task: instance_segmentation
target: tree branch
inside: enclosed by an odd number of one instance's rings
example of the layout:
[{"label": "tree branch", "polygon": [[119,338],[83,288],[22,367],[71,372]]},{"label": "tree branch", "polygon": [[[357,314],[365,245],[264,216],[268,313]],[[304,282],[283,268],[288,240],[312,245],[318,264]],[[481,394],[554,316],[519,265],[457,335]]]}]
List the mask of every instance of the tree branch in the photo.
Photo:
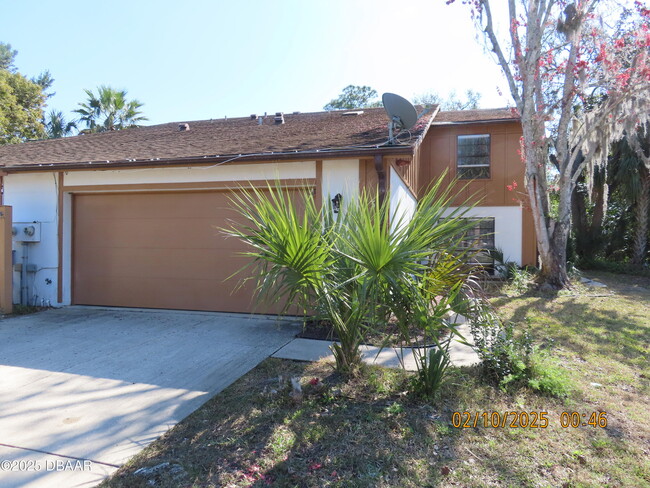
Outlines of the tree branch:
[{"label": "tree branch", "polygon": [[[505,75],[513,98],[519,110],[522,111],[522,100],[518,90],[517,85],[509,65],[503,53],[502,49],[494,31],[493,20],[490,5],[490,0],[480,0],[481,4],[484,7],[486,15],[486,25],[483,31],[489,39],[493,52],[497,55],[498,61]],[[515,10],[514,0],[509,0],[509,4],[511,9],[511,19]]]}]

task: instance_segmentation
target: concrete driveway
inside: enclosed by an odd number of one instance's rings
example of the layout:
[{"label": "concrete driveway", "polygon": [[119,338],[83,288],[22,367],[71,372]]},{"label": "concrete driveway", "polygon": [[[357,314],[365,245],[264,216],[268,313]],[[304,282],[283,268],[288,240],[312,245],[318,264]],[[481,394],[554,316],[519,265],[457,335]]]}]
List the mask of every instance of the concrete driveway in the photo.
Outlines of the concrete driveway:
[{"label": "concrete driveway", "polygon": [[0,320],[0,487],[69,487],[94,486],[134,455],[213,396],[292,339],[299,327],[296,323],[281,322],[274,318],[198,312],[127,310],[83,307],[70,307],[21,317]]}]

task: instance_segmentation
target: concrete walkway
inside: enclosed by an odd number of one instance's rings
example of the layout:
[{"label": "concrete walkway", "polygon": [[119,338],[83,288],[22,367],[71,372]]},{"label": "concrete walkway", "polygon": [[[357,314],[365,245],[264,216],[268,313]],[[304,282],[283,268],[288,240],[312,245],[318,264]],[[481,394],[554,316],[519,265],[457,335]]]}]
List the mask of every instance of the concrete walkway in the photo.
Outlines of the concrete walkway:
[{"label": "concrete walkway", "polygon": [[266,317],[193,312],[120,310],[83,307],[69,307],[26,316],[0,320],[0,484],[1,488],[70,487],[94,486],[134,455],[209,399],[292,339],[299,330],[299,325]]},{"label": "concrete walkway", "polygon": [[[334,362],[334,357],[330,349],[331,341],[296,338],[272,355],[276,358],[309,361],[316,361],[323,359]],[[410,348],[401,349],[388,347],[381,350],[377,347],[363,345],[360,350],[365,363],[395,368],[401,368],[403,363],[405,370],[416,371],[416,360]],[[472,348],[453,339],[449,351],[452,364],[456,366],[468,366],[479,362],[478,356]],[[471,336],[468,324],[463,324],[457,328],[462,336],[471,342]]]}]

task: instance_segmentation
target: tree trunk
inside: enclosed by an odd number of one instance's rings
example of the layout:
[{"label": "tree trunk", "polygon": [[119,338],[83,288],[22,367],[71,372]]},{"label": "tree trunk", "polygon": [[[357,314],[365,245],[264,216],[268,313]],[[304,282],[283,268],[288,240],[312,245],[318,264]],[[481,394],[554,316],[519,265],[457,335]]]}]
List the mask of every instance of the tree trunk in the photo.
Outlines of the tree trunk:
[{"label": "tree trunk", "polygon": [[566,248],[571,222],[571,197],[573,190],[571,179],[564,175],[560,182],[560,200],[557,219],[553,218],[549,207],[546,168],[548,157],[547,148],[535,142],[544,139],[544,126],[532,115],[525,112],[522,116],[523,140],[523,158],[526,166],[525,183],[533,218],[541,267],[537,280],[544,288],[558,289],[570,287],[570,281],[566,269]]},{"label": "tree trunk", "polygon": [[555,253],[551,254],[553,255],[548,256],[542,266],[540,273],[537,278],[538,283],[544,288],[552,289],[554,290],[559,289],[570,288],[571,285],[566,268],[566,260],[562,258]]},{"label": "tree trunk", "polygon": [[570,281],[566,268],[566,248],[570,227],[571,195],[573,189],[569,187],[561,190],[558,220],[553,221],[548,214],[547,197],[545,187],[539,188],[538,182],[543,180],[547,177],[540,169],[541,165],[527,160],[527,174],[526,185],[531,206],[541,264],[541,271],[536,280],[544,287],[554,289],[570,288]]},{"label": "tree trunk", "polygon": [[635,215],[636,219],[636,224],[632,263],[635,265],[642,265],[645,259],[648,234],[648,216],[650,209],[650,173],[647,168],[641,167],[639,172],[641,188],[639,196],[636,203]]},{"label": "tree trunk", "polygon": [[607,199],[608,188],[604,182],[594,183],[593,197],[594,203],[594,207],[592,215],[590,230],[592,238],[596,241],[594,244],[594,252],[602,248],[602,229],[605,216],[607,209]]},{"label": "tree trunk", "polygon": [[548,250],[545,254],[540,253],[541,266],[541,270],[537,280],[541,284],[543,288],[557,289],[570,288],[571,284],[567,271],[566,262],[566,248],[570,227],[566,222],[556,221],[553,236],[549,243]]},{"label": "tree trunk", "polygon": [[572,203],[572,224],[575,237],[575,251],[578,256],[583,257],[588,253],[589,239],[591,233],[590,231],[590,227],[587,221],[587,198],[584,191],[583,192],[577,185],[573,192]]}]

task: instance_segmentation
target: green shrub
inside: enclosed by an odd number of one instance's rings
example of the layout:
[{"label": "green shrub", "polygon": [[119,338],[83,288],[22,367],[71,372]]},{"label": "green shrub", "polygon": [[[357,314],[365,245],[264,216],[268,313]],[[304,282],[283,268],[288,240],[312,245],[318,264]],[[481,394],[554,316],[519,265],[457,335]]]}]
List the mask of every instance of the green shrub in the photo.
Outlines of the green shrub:
[{"label": "green shrub", "polygon": [[493,313],[489,313],[484,316],[482,321],[472,321],[470,328],[474,342],[474,347],[482,362],[483,372],[490,382],[501,387],[520,383],[526,376],[531,364],[531,356],[533,352],[532,340],[526,330],[520,338],[515,338],[514,327],[512,323],[503,324]]},{"label": "green shrub", "polygon": [[502,323],[493,312],[484,313],[480,319],[473,322],[470,327],[476,350],[482,362],[481,365],[483,373],[489,382],[505,391],[510,391],[524,387],[528,387],[540,393],[558,397],[565,397],[571,392],[571,384],[565,371],[545,352],[540,352],[534,344],[529,332],[525,329],[516,337],[514,324],[510,323]]},{"label": "green shrub", "polygon": [[516,263],[511,263],[508,267],[508,278],[510,282],[509,286],[511,290],[519,294],[525,293],[533,279],[533,275],[529,271],[525,269],[519,268]]},{"label": "green shrub", "polygon": [[539,352],[535,352],[532,357],[531,364],[530,378],[528,380],[528,386],[533,389],[541,393],[556,397],[565,397],[569,395],[573,388],[567,373],[562,367],[547,354]]}]

